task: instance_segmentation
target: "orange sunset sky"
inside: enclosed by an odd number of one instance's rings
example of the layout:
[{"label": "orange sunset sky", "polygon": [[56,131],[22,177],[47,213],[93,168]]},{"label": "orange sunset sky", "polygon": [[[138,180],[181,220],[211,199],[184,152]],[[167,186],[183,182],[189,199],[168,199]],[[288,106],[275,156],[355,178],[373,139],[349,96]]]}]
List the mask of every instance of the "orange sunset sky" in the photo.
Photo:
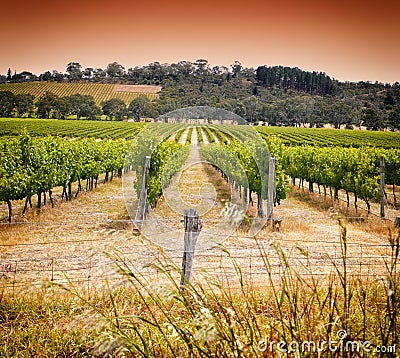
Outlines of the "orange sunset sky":
[{"label": "orange sunset sky", "polygon": [[264,1],[258,0],[236,1],[211,0],[195,1],[139,1],[115,0],[111,1],[75,0],[64,1],[52,0],[39,0],[33,1],[10,0],[0,5],[1,16],[0,27],[1,40],[0,73],[6,74],[8,67],[19,72],[26,70],[39,74],[47,70],[56,70],[64,72],[67,62],[77,61],[84,67],[98,67],[105,68],[108,63],[116,61],[127,68],[154,62],[169,63],[185,60],[207,59],[211,65],[230,65],[237,59],[246,67],[256,67],[260,65],[274,65],[295,66],[308,71],[321,71],[341,81],[377,81],[393,83],[400,80],[400,0],[340,0],[332,1],[314,0]]}]

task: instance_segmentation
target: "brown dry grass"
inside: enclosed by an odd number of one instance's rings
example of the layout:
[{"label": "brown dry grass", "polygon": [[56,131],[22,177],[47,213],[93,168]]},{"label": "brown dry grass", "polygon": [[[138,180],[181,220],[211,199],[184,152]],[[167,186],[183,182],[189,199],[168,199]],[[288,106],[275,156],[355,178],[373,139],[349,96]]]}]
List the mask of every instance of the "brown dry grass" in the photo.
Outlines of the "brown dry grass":
[{"label": "brown dry grass", "polygon": [[162,87],[161,86],[151,85],[131,85],[115,84],[114,87],[114,92],[123,92],[138,93],[149,94],[147,93],[156,94],[161,91]]},{"label": "brown dry grass", "polygon": [[[99,181],[98,187],[92,191],[83,191],[69,201],[61,200],[61,189],[55,191],[55,204],[53,209],[49,201],[39,209],[36,208],[36,197],[32,197],[33,208],[28,210],[24,216],[21,215],[21,206],[22,202],[15,205],[14,211],[16,215],[12,224],[2,223],[0,234],[0,243],[6,243],[10,245],[23,242],[35,241],[40,237],[41,242],[54,237],[56,233],[61,236],[68,235],[68,232],[74,232],[78,231],[81,238],[88,238],[93,236],[93,230],[101,228],[126,230],[128,225],[124,222],[111,222],[107,223],[107,220],[124,220],[129,219],[128,215],[124,207],[122,192],[116,195],[115,189],[120,190],[122,181],[117,177],[110,183],[103,184]],[[72,194],[75,194],[75,186]]]},{"label": "brown dry grass", "polygon": [[[319,198],[328,203],[332,203],[333,206],[338,206],[343,214],[347,216],[356,217],[364,217],[368,216],[367,207],[366,203],[361,199],[359,198],[357,202],[357,210],[355,210],[354,204],[354,194],[349,192],[349,205],[347,208],[347,198],[346,194],[344,190],[339,190],[338,192],[339,202],[335,201],[331,198],[329,193],[329,189],[327,189],[327,196],[325,199],[324,197],[322,185],[320,188],[322,194],[318,194],[318,188],[317,184],[313,184],[314,191],[313,195],[315,195]],[[399,208],[400,204],[399,202],[395,203],[393,201],[393,197],[391,194],[392,186],[387,186],[386,189],[387,196],[387,200],[385,206],[385,217],[393,221],[395,217],[400,215]],[[370,217],[376,216],[380,216],[380,202],[370,202],[371,208],[371,212]],[[304,188],[298,188],[298,185],[296,188],[304,192],[308,192],[308,182],[304,181]],[[397,198],[400,198],[398,195]]]},{"label": "brown dry grass", "polygon": [[389,230],[393,225],[391,221],[387,220],[382,220],[375,215],[372,214],[368,215],[364,210],[360,209],[356,210],[354,206],[348,206],[344,201],[336,201],[328,196],[325,198],[317,192],[311,193],[306,189],[302,189],[297,187],[292,187],[291,193],[290,195],[299,200],[310,205],[311,206],[321,212],[329,211],[333,213],[337,213],[346,218],[347,224],[350,228],[354,229],[361,230],[383,236],[387,235]]}]

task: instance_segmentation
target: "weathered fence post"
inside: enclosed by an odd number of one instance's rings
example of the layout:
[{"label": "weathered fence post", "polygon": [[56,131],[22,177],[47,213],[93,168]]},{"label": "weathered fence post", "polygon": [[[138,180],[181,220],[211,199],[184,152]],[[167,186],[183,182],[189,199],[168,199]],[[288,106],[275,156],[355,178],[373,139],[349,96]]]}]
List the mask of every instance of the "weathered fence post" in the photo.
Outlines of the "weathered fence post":
[{"label": "weathered fence post", "polygon": [[186,282],[190,282],[192,274],[192,268],[196,243],[201,229],[202,225],[201,221],[195,209],[193,208],[184,211],[184,227],[185,231],[184,238],[184,249],[182,263],[182,275],[180,284],[180,288],[182,291]]},{"label": "weathered fence post", "polygon": [[271,224],[272,226],[273,214],[274,199],[275,187],[275,158],[271,156],[269,160],[269,164],[268,185],[268,190],[267,211],[267,219]]},{"label": "weathered fence post", "polygon": [[147,209],[147,197],[148,179],[150,167],[150,164],[151,156],[146,156],[146,159],[143,174],[143,179],[140,197],[139,200],[136,218],[135,223],[138,227],[140,230],[144,222],[142,221],[144,221]]},{"label": "weathered fence post", "polygon": [[385,201],[385,161],[383,156],[381,156],[380,159],[380,217],[383,219],[385,216],[385,207],[384,209]]}]

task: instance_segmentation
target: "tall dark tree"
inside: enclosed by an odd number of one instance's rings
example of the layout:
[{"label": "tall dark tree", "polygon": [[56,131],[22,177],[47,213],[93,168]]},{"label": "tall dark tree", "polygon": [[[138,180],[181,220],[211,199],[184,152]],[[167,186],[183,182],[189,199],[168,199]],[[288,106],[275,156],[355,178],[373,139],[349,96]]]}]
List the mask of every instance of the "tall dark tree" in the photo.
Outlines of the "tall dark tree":
[{"label": "tall dark tree", "polygon": [[69,105],[67,101],[63,98],[61,98],[55,94],[51,92],[46,92],[38,101],[36,105],[37,109],[38,116],[41,118],[64,118],[69,112]]},{"label": "tall dark tree", "polygon": [[83,72],[83,76],[87,79],[91,79],[93,77],[94,73],[94,69],[90,67],[86,68],[85,69]]},{"label": "tall dark tree", "polygon": [[384,123],[382,117],[377,109],[372,107],[367,107],[362,109],[362,124],[370,130],[378,130],[384,128]]},{"label": "tall dark tree", "polygon": [[78,120],[84,117],[88,119],[95,119],[101,115],[101,111],[99,107],[96,106],[95,102],[93,97],[88,95],[75,94],[70,96],[63,98],[68,102],[70,113],[76,116]]},{"label": "tall dark tree", "polygon": [[103,113],[110,119],[121,120],[125,119],[124,118],[127,114],[127,110],[125,102],[120,99],[116,98],[112,98],[112,99],[106,101],[102,103],[102,107]]},{"label": "tall dark tree", "polygon": [[52,77],[54,81],[59,82],[63,82],[66,77],[65,76],[65,75],[61,73],[56,70],[55,69],[52,73]]},{"label": "tall dark tree", "polygon": [[70,81],[78,81],[82,79],[83,75],[82,70],[81,71],[82,67],[78,62],[71,62],[67,64],[66,70],[68,74],[68,77]]},{"label": "tall dark tree", "polygon": [[49,81],[53,80],[53,77],[51,72],[49,71],[47,71],[39,75],[39,81]]},{"label": "tall dark tree", "polygon": [[9,68],[7,72],[7,81],[11,81],[12,77],[12,72],[10,68]]},{"label": "tall dark tree", "polygon": [[27,113],[29,117],[33,114],[34,106],[34,101],[35,97],[31,94],[25,94],[20,93],[22,94],[17,94],[14,99],[14,103],[17,114],[20,117]]},{"label": "tall dark tree", "polygon": [[133,117],[135,121],[139,121],[143,114],[146,105],[149,101],[148,97],[144,95],[140,95],[132,100],[129,105],[128,107],[128,111],[129,115]]},{"label": "tall dark tree", "polygon": [[240,76],[241,72],[243,69],[243,67],[239,61],[233,61],[235,62],[231,65],[233,77],[235,77],[236,78]]},{"label": "tall dark tree", "polygon": [[292,90],[302,91],[311,94],[330,95],[335,93],[335,86],[331,78],[324,73],[316,72],[309,72],[303,71],[297,68],[293,68],[280,66],[274,66],[270,67],[264,66],[259,66],[256,71],[256,78],[259,84],[268,88],[277,88],[285,90],[285,91]]},{"label": "tall dark tree", "polygon": [[107,65],[106,72],[109,77],[114,79],[117,78],[121,78],[124,74],[125,69],[123,66],[116,62],[114,62]]},{"label": "tall dark tree", "polygon": [[10,91],[4,91],[0,92],[0,117],[10,117],[12,114],[14,107],[14,94]]}]

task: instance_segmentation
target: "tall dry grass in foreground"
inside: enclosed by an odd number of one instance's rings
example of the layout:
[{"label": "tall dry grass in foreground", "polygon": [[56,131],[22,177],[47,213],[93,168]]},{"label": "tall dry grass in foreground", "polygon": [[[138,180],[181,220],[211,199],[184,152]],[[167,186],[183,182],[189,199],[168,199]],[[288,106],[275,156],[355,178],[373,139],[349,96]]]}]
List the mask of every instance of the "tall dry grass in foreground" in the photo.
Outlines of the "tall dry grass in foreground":
[{"label": "tall dry grass in foreground", "polygon": [[[0,356],[56,356],[139,357],[251,357],[255,356],[334,357],[371,356],[380,346],[392,351],[375,354],[379,356],[396,357],[395,346],[399,343],[398,332],[400,295],[398,259],[400,252],[400,236],[398,232],[389,234],[390,255],[384,259],[383,274],[368,280],[360,275],[349,274],[347,266],[348,248],[346,226],[340,217],[341,261],[333,260],[331,273],[327,276],[314,275],[308,263],[307,252],[300,247],[295,248],[305,258],[302,268],[290,265],[289,254],[277,245],[258,241],[258,247],[263,259],[267,280],[250,286],[234,259],[230,255],[236,275],[234,280],[222,280],[206,272],[192,284],[187,281],[184,290],[180,289],[180,269],[162,252],[157,253],[153,264],[159,273],[157,282],[146,276],[119,252],[109,253],[114,260],[120,280],[104,291],[90,296],[76,287],[61,286],[64,296],[52,286],[45,288],[36,300],[30,295],[13,298],[4,293],[0,301],[0,315],[1,331]],[[282,269],[279,277],[271,272],[271,245]],[[336,342],[332,350],[324,342]],[[310,274],[298,274],[308,269]]]}]

